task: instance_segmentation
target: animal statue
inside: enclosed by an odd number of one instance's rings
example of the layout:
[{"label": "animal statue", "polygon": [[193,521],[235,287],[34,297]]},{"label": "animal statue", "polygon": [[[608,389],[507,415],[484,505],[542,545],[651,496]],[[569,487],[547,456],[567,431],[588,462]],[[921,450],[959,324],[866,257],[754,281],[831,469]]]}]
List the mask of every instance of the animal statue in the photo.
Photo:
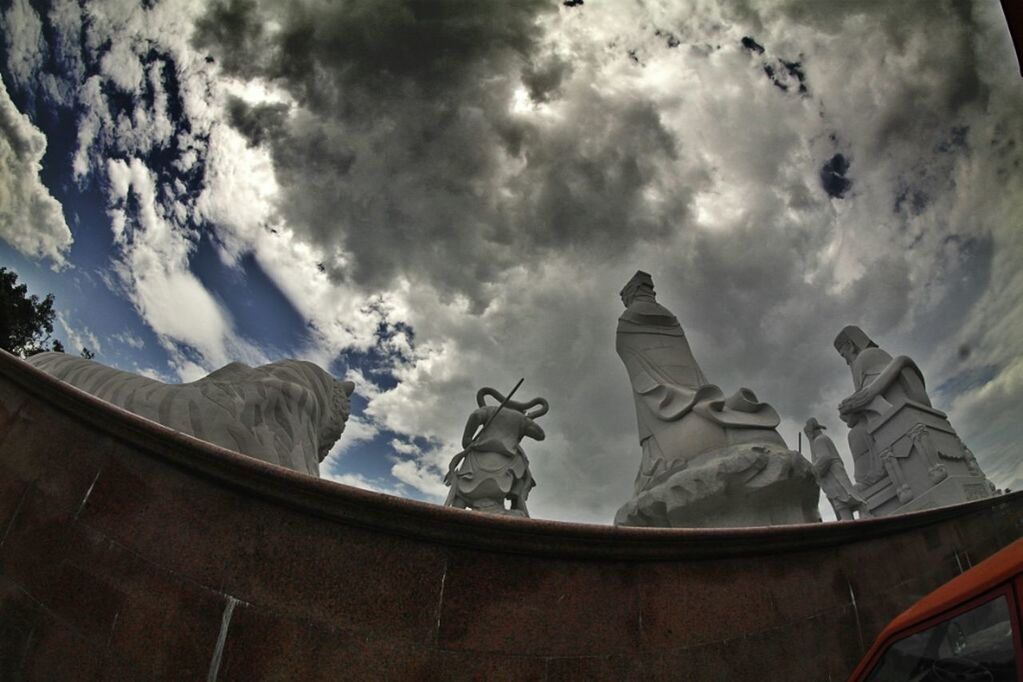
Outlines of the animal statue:
[{"label": "animal statue", "polygon": [[[528,460],[520,444],[522,437],[528,437],[540,441],[544,440],[545,433],[535,420],[549,412],[549,403],[544,399],[539,397],[525,403],[507,399],[493,388],[483,387],[477,394],[478,407],[468,418],[463,435],[462,444],[464,449],[453,457],[444,482],[452,488],[444,505],[492,513],[528,517],[527,497],[535,482],[530,472]],[[497,405],[486,405],[487,395],[499,401]],[[505,508],[505,500],[509,501],[509,508]]]},{"label": "animal statue", "polygon": [[227,365],[194,382],[179,384],[170,384],[88,360],[60,353],[48,352],[30,357],[27,361],[42,371],[116,406],[186,434],[269,463],[314,476],[319,476],[319,465],[341,435],[350,413],[350,396],[355,388],[352,382],[338,380],[312,362],[290,359],[255,367],[236,362]]}]

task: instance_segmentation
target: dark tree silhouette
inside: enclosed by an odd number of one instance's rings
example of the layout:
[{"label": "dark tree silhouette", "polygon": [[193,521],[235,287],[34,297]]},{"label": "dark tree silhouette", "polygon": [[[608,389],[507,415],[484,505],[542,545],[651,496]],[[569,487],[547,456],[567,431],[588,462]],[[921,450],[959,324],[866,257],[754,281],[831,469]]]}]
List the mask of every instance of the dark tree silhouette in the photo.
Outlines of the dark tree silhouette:
[{"label": "dark tree silhouette", "polygon": [[28,295],[26,285],[17,283],[17,274],[0,266],[0,348],[21,357],[25,357],[49,350],[60,352],[64,351],[62,344],[56,339],[51,340],[53,329],[53,320],[55,316],[53,295],[49,294],[41,301],[37,295]]}]

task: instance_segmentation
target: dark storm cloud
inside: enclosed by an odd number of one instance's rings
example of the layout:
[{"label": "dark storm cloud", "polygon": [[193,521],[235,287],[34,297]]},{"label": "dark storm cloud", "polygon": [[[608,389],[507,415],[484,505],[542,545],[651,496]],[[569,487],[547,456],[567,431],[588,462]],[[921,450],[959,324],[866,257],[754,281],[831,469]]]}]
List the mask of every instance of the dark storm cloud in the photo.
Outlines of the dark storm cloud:
[{"label": "dark storm cloud", "polygon": [[[486,284],[550,249],[571,248],[606,256],[626,250],[634,241],[658,237],[684,214],[687,193],[681,190],[651,213],[643,200],[658,167],[676,158],[676,144],[651,104],[626,95],[598,93],[580,85],[556,116],[542,117],[511,111],[518,90],[526,94],[525,106],[559,102],[574,67],[564,58],[543,53],[537,19],[558,7],[550,2],[481,3],[409,1],[259,5],[235,1],[212,8],[198,24],[196,45],[211,52],[229,74],[267,80],[291,94],[296,106],[279,129],[279,109],[257,113],[233,103],[232,120],[252,141],[268,144],[283,192],[279,207],[290,224],[332,254],[339,246],[351,257],[327,271],[370,288],[386,286],[396,277],[423,278],[446,294],[468,296],[476,310],[487,304]],[[266,117],[278,133],[267,134]]]},{"label": "dark storm cloud", "polygon": [[199,48],[208,47],[216,52],[225,71],[242,75],[255,75],[266,62],[262,53],[264,34],[263,24],[254,0],[228,0],[228,2],[215,3],[209,9],[206,15],[197,20],[193,40]]},{"label": "dark storm cloud", "polygon": [[[815,29],[832,41],[839,38],[858,22],[870,22],[885,38],[885,63],[902,63],[909,67],[868,75],[883,80],[885,92],[883,103],[871,116],[874,131],[869,158],[860,159],[867,162],[890,155],[894,147],[918,143],[921,130],[943,128],[948,122],[970,114],[973,106],[983,107],[989,95],[989,89],[981,76],[984,67],[979,64],[975,41],[982,31],[974,14],[979,8],[969,0],[936,0],[932,2],[878,3],[871,0],[860,0],[840,3],[827,3],[825,12],[816,3],[790,3],[779,9],[789,21]],[[738,0],[735,5],[752,7],[755,13],[758,3],[748,0]],[[850,63],[853,71],[843,74],[844,79],[858,78],[856,63]]]},{"label": "dark storm cloud", "polygon": [[556,96],[562,83],[572,70],[571,63],[553,54],[550,58],[529,64],[522,72],[522,82],[526,86],[531,100],[536,103],[543,103]]},{"label": "dark storm cloud", "polygon": [[228,122],[243,135],[250,144],[257,146],[270,139],[280,135],[284,126],[289,107],[285,103],[252,105],[237,97],[230,97],[227,103],[227,110]]}]

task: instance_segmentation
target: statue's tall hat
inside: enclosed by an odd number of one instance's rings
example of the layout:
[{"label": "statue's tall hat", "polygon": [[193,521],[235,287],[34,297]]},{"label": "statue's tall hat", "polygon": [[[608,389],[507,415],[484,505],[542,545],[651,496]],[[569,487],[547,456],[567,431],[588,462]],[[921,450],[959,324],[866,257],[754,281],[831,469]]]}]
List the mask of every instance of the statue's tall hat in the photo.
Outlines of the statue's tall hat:
[{"label": "statue's tall hat", "polygon": [[826,429],[826,427],[820,424],[815,417],[810,417],[807,421],[804,427],[804,432],[808,434],[808,435],[817,431]]},{"label": "statue's tall hat", "polygon": [[834,340],[834,346],[838,351],[845,342],[850,342],[859,351],[878,346],[857,326],[853,325],[848,325],[841,330]]},{"label": "statue's tall hat", "polygon": [[620,292],[620,296],[626,297],[639,289],[644,287],[649,289],[651,294],[655,292],[652,277],[650,274],[641,270],[638,270]]}]

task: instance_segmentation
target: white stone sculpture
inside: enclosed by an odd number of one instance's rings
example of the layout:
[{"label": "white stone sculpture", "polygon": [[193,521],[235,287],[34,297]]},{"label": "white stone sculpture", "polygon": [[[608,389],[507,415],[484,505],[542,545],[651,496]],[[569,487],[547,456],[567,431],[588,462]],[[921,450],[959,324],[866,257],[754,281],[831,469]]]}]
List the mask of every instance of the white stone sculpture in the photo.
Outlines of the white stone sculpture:
[{"label": "white stone sculpture", "polygon": [[854,520],[853,512],[858,511],[862,519],[870,516],[865,502],[858,494],[848,476],[841,458],[833,442],[823,431],[826,427],[820,424],[816,418],[810,418],[803,427],[811,449],[811,460],[817,482],[832,506],[838,520]]},{"label": "white stone sculpture", "polygon": [[[535,420],[549,412],[549,403],[544,399],[539,397],[527,402],[510,400],[492,388],[484,387],[477,394],[478,408],[469,416],[463,433],[462,444],[464,449],[452,458],[444,483],[452,488],[444,505],[491,513],[529,517],[526,501],[530,491],[536,485],[529,469],[529,462],[520,444],[521,438],[528,437],[538,441],[544,440],[545,433]],[[499,401],[496,405],[486,405],[487,395]],[[505,500],[509,501],[509,507],[505,508]]]},{"label": "white stone sculpture", "polygon": [[352,382],[338,380],[313,363],[297,360],[284,360],[257,367],[231,363],[199,380],[184,384],[169,384],[62,353],[43,353],[27,359],[29,363],[61,380],[112,404],[181,432],[261,460],[315,476],[319,476],[319,464],[342,433],[350,411],[349,397],[355,388]]},{"label": "white stone sculpture", "polygon": [[776,430],[780,420],[773,407],[758,400],[752,389],[742,388],[727,399],[719,387],[709,383],[698,365],[679,322],[671,312],[656,302],[651,275],[639,270],[620,293],[626,309],[619,320],[616,347],[629,375],[634,399],[642,454],[632,499],[617,512],[615,525],[686,527],[747,526],[819,521],[817,506],[819,493],[809,461],[788,447]]},{"label": "white stone sculpture", "polygon": [[849,325],[836,336],[834,346],[850,366],[855,392],[839,404],[839,416],[850,428],[848,440],[854,464],[854,475],[857,489],[873,515],[889,515],[990,497],[994,488],[981,471],[972,453],[961,441],[944,413],[932,407],[921,372],[914,362],[906,356],[893,357],[875,344],[859,327]]}]

